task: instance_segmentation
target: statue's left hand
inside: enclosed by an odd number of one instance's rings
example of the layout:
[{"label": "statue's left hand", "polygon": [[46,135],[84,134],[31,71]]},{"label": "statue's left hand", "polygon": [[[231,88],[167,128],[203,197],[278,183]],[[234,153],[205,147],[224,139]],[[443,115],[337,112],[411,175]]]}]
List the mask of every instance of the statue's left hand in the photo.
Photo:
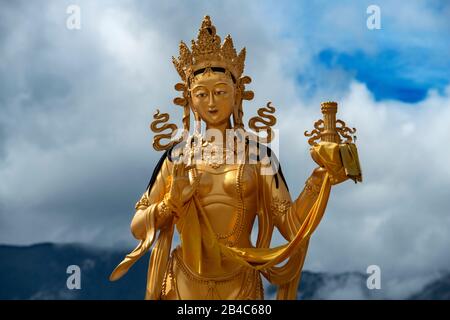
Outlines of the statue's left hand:
[{"label": "statue's left hand", "polygon": [[348,179],[341,158],[339,148],[339,144],[330,142],[321,142],[311,147],[310,152],[313,159],[320,167],[314,171],[313,175],[317,176],[324,175],[324,172],[327,172],[330,176],[330,180],[333,185],[338,184]]}]

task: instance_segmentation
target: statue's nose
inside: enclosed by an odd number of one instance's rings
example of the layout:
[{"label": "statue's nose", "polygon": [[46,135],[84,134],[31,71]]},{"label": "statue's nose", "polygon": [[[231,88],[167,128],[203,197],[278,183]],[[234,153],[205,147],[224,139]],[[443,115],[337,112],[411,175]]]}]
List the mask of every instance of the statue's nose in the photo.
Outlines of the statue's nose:
[{"label": "statue's nose", "polygon": [[215,106],[215,102],[213,93],[211,92],[209,95],[208,107],[210,108],[214,108]]}]

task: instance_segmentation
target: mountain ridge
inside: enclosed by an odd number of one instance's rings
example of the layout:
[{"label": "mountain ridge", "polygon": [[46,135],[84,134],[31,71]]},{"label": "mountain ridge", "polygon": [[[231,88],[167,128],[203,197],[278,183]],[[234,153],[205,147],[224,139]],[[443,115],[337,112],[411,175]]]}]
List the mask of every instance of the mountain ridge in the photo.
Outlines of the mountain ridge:
[{"label": "mountain ridge", "polygon": [[[128,252],[124,250],[116,250],[92,247],[82,244],[60,244],[47,242],[21,246],[0,244],[0,300],[35,299],[49,299],[64,300],[69,299],[100,300],[109,299],[116,300],[143,299],[145,294],[145,287],[149,254],[148,253],[137,262],[122,279],[115,282],[109,282],[109,274]],[[298,299],[306,300],[315,299],[383,299],[387,296],[380,290],[369,290],[366,286],[367,275],[359,272],[344,272],[335,274],[322,272],[314,272],[303,270],[298,293]],[[440,299],[450,300],[450,273],[444,275],[438,280],[427,284],[422,290],[413,293],[405,298],[417,300]],[[81,290],[71,290],[67,288],[66,281],[71,274],[67,273],[67,268],[70,264],[80,266],[81,274]],[[268,284],[265,289],[266,299],[273,299],[276,295],[276,287]]]}]

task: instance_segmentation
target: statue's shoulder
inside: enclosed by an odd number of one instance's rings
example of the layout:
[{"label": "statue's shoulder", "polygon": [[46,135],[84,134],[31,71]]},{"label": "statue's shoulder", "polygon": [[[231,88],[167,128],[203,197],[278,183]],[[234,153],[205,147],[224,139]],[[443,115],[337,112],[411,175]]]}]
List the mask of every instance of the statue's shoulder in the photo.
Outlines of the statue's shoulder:
[{"label": "statue's shoulder", "polygon": [[248,156],[250,161],[258,166],[261,175],[270,176],[274,177],[276,184],[277,189],[280,182],[284,183],[287,189],[289,190],[284,176],[281,167],[278,157],[275,151],[267,145],[256,141],[247,140],[249,153]]},{"label": "statue's shoulder", "polygon": [[248,157],[254,164],[255,160],[258,164],[278,163],[278,158],[276,152],[271,148],[267,145],[259,142],[260,141],[254,141],[248,138],[246,141],[248,153]]}]

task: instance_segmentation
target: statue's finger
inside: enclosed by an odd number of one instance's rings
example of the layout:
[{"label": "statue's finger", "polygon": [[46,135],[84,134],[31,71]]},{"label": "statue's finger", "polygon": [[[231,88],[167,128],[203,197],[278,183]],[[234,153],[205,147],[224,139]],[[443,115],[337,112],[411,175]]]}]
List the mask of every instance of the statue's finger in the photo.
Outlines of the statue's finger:
[{"label": "statue's finger", "polygon": [[173,176],[175,175],[175,172],[176,164],[173,164],[171,170],[170,171],[170,175]]},{"label": "statue's finger", "polygon": [[180,163],[179,174],[180,177],[184,177],[185,175],[186,170],[185,169],[185,165],[184,163]]},{"label": "statue's finger", "polygon": [[192,186],[194,189],[198,187],[196,186],[198,186],[200,181],[203,174],[204,173],[199,173],[195,178],[192,184]]},{"label": "statue's finger", "polygon": [[175,167],[174,170],[174,176],[178,176],[179,174],[179,165],[180,167],[179,163],[177,163],[173,166]]}]

